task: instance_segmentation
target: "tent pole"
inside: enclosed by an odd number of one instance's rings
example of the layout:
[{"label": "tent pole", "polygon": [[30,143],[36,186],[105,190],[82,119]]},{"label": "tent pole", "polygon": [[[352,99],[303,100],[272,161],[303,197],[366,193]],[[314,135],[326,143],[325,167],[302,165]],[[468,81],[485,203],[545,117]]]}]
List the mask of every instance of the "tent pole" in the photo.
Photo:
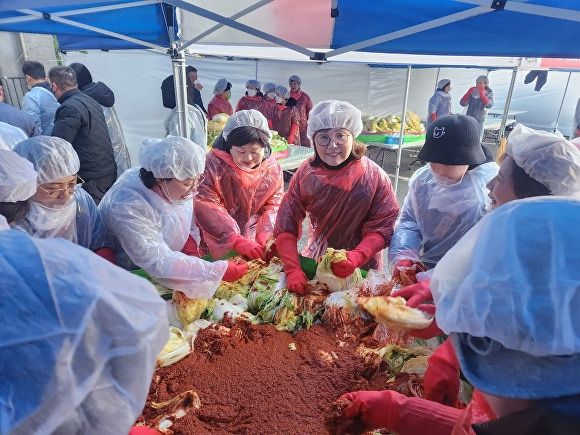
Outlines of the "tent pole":
[{"label": "tent pole", "polygon": [[437,72],[435,83],[435,87],[437,90],[437,85],[439,80],[440,72],[440,67],[438,67]]},{"label": "tent pole", "polygon": [[521,64],[521,57],[518,61],[518,66],[513,68],[512,76],[508,93],[505,104],[500,128],[499,137],[503,139],[505,136],[505,127],[513,93],[516,78],[519,67]]},{"label": "tent pole", "polygon": [[403,112],[401,118],[401,123],[397,155],[397,159],[395,175],[395,181],[394,190],[395,194],[397,193],[399,177],[401,160],[402,150],[402,146],[404,138],[408,97],[410,83],[411,73],[411,65],[407,65],[407,72],[405,88],[403,107]]},{"label": "tent pole", "polygon": [[558,113],[554,128],[554,132],[556,132],[558,128],[559,121],[561,116],[561,112],[563,107],[569,84],[571,77],[571,73],[570,71],[568,77],[567,81],[562,99],[560,107]]},{"label": "tent pole", "polygon": [[189,138],[188,130],[187,107],[187,91],[186,82],[187,78],[185,72],[185,56],[183,52],[179,52],[174,51],[172,58],[173,71],[174,77],[176,101],[176,107],[178,119],[178,130],[180,137]]}]

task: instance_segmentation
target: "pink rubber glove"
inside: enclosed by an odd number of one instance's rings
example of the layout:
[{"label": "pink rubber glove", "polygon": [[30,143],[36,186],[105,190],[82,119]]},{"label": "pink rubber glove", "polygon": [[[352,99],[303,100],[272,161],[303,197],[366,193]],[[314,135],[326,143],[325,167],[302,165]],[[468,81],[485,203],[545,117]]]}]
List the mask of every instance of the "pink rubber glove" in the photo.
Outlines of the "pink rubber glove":
[{"label": "pink rubber glove", "polygon": [[257,234],[256,235],[256,242],[264,249],[269,239],[270,234],[266,233],[259,233]]},{"label": "pink rubber glove", "polygon": [[476,88],[474,85],[473,87],[469,88],[469,89],[465,95],[461,98],[461,101],[465,103],[469,98],[471,94]]},{"label": "pink rubber glove", "polygon": [[377,233],[368,233],[357,246],[355,249],[346,252],[347,260],[331,264],[331,269],[333,274],[340,278],[345,278],[354,273],[355,269],[366,263],[379,251],[384,248],[384,238]]},{"label": "pink rubber glove", "polygon": [[395,270],[394,270],[392,278],[397,278],[400,274],[400,269],[398,268],[408,268],[412,267],[415,263],[411,260],[400,260],[395,266]]},{"label": "pink rubber glove", "polygon": [[435,351],[428,359],[428,367],[423,379],[423,383],[426,395],[426,399],[434,401],[450,406],[456,406],[458,398],[460,382],[460,368],[458,360],[451,342],[448,338]]},{"label": "pink rubber glove", "polygon": [[252,260],[260,258],[260,259],[265,260],[265,255],[263,247],[258,243],[250,240],[238,235],[237,239],[234,243],[233,247],[236,251]]},{"label": "pink rubber glove", "polygon": [[433,435],[449,435],[462,412],[461,410],[423,399],[414,397],[410,398],[392,390],[382,391],[361,391],[344,394],[339,400],[345,398],[353,402],[344,410],[343,415],[347,418],[353,418],[359,416],[363,422],[374,429],[383,428],[398,433],[408,435],[422,435],[426,433]]},{"label": "pink rubber glove", "polygon": [[288,289],[292,292],[302,295],[306,294],[306,287],[307,279],[305,274],[301,269],[297,248],[297,237],[290,233],[281,233],[276,238],[276,242],[277,250],[284,264],[284,271],[286,275],[287,285]]},{"label": "pink rubber glove", "polygon": [[[427,340],[444,334],[444,332],[439,328],[437,324],[436,319],[434,319],[431,325],[424,329],[416,329],[408,330],[409,334],[417,338],[421,338]],[[425,312],[434,316],[435,314],[436,306],[432,304],[420,304],[417,308]]]},{"label": "pink rubber glove", "polygon": [[222,279],[228,282],[232,282],[236,281],[248,272],[248,267],[247,263],[240,264],[229,261],[228,266],[224,275]]},{"label": "pink rubber glove", "polygon": [[403,297],[408,300],[406,305],[413,308],[417,308],[422,302],[434,300],[430,289],[430,279],[412,285],[406,286],[391,295],[394,296],[399,297]]}]

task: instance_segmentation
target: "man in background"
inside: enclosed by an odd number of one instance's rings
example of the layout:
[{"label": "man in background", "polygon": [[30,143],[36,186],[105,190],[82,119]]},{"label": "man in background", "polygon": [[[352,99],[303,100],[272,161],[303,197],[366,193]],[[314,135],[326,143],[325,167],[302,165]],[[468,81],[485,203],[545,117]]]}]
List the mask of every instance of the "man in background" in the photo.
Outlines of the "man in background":
[{"label": "man in background", "polygon": [[80,168],[77,174],[84,180],[83,187],[98,204],[104,195],[116,180],[117,170],[111,141],[101,106],[94,99],[83,93],[78,88],[75,72],[69,67],[63,66],[57,66],[50,69],[49,76],[52,90],[60,105],[55,114],[55,120],[51,136],[59,137],[71,143],[80,158]]},{"label": "man in background", "polygon": [[51,135],[54,122],[54,116],[59,104],[56,99],[47,80],[44,67],[40,62],[34,61],[25,61],[23,65],[22,70],[30,91],[26,93],[22,100],[22,110],[33,117],[36,127],[40,130],[42,135]]}]

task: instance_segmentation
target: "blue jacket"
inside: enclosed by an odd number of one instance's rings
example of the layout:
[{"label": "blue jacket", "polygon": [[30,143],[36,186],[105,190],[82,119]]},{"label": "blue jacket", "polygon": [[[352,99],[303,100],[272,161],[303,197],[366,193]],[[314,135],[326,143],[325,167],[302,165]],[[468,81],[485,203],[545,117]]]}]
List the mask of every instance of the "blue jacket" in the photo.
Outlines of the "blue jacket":
[{"label": "blue jacket", "polygon": [[43,135],[50,135],[54,124],[54,118],[56,110],[59,106],[59,104],[53,93],[45,85],[47,82],[36,84],[28,93],[26,93],[22,100],[22,110],[25,112],[30,114],[34,119],[36,127],[40,130]]}]

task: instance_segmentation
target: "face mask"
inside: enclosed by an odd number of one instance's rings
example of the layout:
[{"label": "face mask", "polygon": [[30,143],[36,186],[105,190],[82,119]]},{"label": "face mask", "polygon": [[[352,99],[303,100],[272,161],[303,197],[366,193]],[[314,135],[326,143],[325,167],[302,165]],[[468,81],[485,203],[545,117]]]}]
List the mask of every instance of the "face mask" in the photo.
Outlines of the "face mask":
[{"label": "face mask", "polygon": [[268,92],[267,94],[268,98],[273,99],[277,96],[276,95],[275,92]]},{"label": "face mask", "polygon": [[252,97],[256,95],[257,94],[257,90],[253,89],[247,89],[247,94]]},{"label": "face mask", "polygon": [[231,97],[231,91],[227,91],[225,97],[228,101]]},{"label": "face mask", "polygon": [[461,183],[463,179],[465,174],[463,174],[460,180],[455,180],[447,178],[433,171],[431,171],[434,178],[438,185],[446,187],[450,186],[454,186],[459,184]]},{"label": "face mask", "polygon": [[284,99],[282,97],[276,96],[275,98],[277,103],[282,103]]},{"label": "face mask", "polygon": [[166,180],[163,180],[163,182],[160,186],[163,194],[168,201],[172,204],[179,205],[185,204],[186,203],[192,199],[194,195],[194,193],[190,191],[184,198],[176,199],[174,200],[170,195]]},{"label": "face mask", "polygon": [[71,241],[76,242],[76,200],[74,196],[71,196],[64,205],[49,207],[45,206],[34,200],[30,201],[30,210],[27,219],[35,229],[43,234],[34,234],[40,237],[45,238],[61,237]]}]

